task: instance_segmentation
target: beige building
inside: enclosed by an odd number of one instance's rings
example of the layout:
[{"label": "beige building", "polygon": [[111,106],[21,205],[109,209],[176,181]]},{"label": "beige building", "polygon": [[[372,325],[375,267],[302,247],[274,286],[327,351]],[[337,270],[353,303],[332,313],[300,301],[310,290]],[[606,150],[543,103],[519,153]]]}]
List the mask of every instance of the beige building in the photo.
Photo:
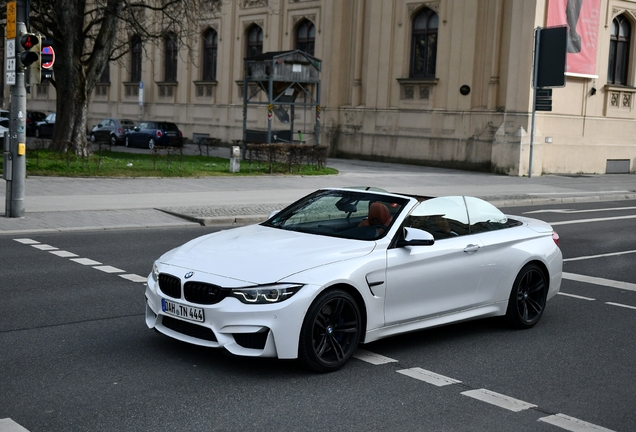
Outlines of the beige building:
[{"label": "beige building", "polygon": [[[322,60],[320,137],[313,136],[315,112],[296,109],[294,130],[301,130],[304,142],[329,144],[333,155],[491,171],[513,175],[529,174],[532,122],[534,28],[569,23],[567,85],[553,89],[551,112],[537,111],[532,158],[533,175],[544,173],[581,173],[636,172],[636,1],[614,0],[268,0],[235,0],[223,3],[221,14],[201,18],[199,43],[193,59],[169,37],[163,44],[143,47],[132,37],[130,54],[119,64],[111,64],[108,75],[95,91],[90,107],[89,126],[105,117],[167,119],[177,122],[187,138],[202,132],[229,142],[243,138],[243,57],[264,52],[302,49]],[[29,109],[55,110],[53,87],[41,84],[29,97]],[[248,111],[248,128],[267,129],[267,108]],[[139,103],[139,81],[143,82],[143,107]],[[570,69],[582,57],[585,69]]]}]

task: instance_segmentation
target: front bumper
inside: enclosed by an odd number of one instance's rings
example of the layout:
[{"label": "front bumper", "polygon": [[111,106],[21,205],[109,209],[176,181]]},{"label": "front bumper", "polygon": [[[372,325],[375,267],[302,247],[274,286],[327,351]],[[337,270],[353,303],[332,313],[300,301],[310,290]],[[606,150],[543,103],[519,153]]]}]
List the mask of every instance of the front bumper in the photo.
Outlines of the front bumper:
[{"label": "front bumper", "polygon": [[[225,298],[216,304],[208,305],[190,303],[183,298],[173,298],[165,295],[150,274],[145,292],[146,306],[145,320],[148,327],[156,329],[165,335],[181,341],[206,347],[223,348],[235,355],[257,357],[277,357],[283,359],[297,358],[300,332],[304,317],[317,291],[314,287],[306,285],[290,298],[280,303],[263,305],[241,303],[237,298]],[[204,322],[196,322],[168,314],[162,310],[162,298],[181,305],[203,309]],[[185,281],[181,280],[182,288]]]}]

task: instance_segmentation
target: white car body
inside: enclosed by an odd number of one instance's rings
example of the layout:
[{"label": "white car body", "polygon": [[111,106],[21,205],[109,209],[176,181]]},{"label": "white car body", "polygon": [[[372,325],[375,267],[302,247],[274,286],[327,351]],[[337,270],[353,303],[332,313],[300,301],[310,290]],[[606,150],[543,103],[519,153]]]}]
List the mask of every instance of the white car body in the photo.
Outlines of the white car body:
[{"label": "white car body", "polygon": [[[559,291],[562,271],[562,256],[549,225],[536,219],[514,217],[515,226],[480,233],[461,235],[435,240],[432,245],[398,245],[397,240],[416,232],[425,243],[432,236],[406,225],[420,221],[421,204],[417,197],[364,191],[366,199],[401,200],[400,210],[391,220],[387,230],[376,239],[352,239],[283,229],[263,224],[241,227],[202,236],[166,253],[156,261],[146,289],[146,325],[170,337],[197,345],[223,348],[235,355],[289,359],[298,358],[304,322],[313,304],[335,287],[348,292],[360,311],[360,343],[367,343],[392,335],[474,318],[506,315],[512,296],[511,291],[521,270],[529,265],[540,268],[547,284],[544,300],[550,299]],[[286,283],[303,285],[300,289],[283,301],[266,304],[247,304],[229,295],[213,305],[190,302],[184,297],[184,288],[189,281],[203,293],[210,286],[222,287],[224,291]],[[483,201],[468,197],[449,197],[449,202],[482,205]],[[172,281],[171,295],[167,295],[159,286],[159,278]],[[353,353],[347,353],[346,358],[332,368],[319,365],[312,369],[327,371],[340,368]],[[345,189],[328,189],[321,193],[358,193]],[[271,225],[284,210],[268,220]]]}]

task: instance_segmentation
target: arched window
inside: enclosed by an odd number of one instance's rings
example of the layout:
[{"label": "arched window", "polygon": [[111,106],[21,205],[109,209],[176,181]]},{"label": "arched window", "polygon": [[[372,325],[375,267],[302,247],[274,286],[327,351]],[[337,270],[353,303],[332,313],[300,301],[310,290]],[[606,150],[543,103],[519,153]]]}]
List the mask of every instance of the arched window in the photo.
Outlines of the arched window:
[{"label": "arched window", "polygon": [[130,71],[130,82],[141,82],[142,70],[141,66],[142,64],[142,45],[141,38],[136,35],[132,37],[130,44],[131,44]]},{"label": "arched window", "polygon": [[624,16],[620,15],[613,20],[612,25],[610,41],[610,49],[608,67],[608,83],[623,85],[627,85],[628,73],[628,62],[629,58],[628,53],[630,45],[631,30],[631,26],[629,22]]},{"label": "arched window", "polygon": [[263,32],[260,26],[254,24],[248,29],[247,36],[247,44],[246,57],[251,57],[262,54],[263,50]]},{"label": "arched window", "polygon": [[418,14],[414,16],[412,23],[412,40],[410,70],[410,77],[435,77],[436,55],[438,28],[438,15],[433,11],[427,8],[423,8]]},{"label": "arched window", "polygon": [[203,38],[204,42],[203,47],[203,72],[202,81],[216,81],[217,54],[218,50],[218,37],[217,32],[213,29],[208,29]]},{"label": "arched window", "polygon": [[311,55],[314,55],[315,39],[315,27],[313,23],[305,18],[297,27],[296,36],[296,48],[305,52]]},{"label": "arched window", "polygon": [[177,40],[175,35],[171,34],[164,38],[165,55],[164,72],[164,82],[177,82],[177,69],[178,49],[178,45]]}]

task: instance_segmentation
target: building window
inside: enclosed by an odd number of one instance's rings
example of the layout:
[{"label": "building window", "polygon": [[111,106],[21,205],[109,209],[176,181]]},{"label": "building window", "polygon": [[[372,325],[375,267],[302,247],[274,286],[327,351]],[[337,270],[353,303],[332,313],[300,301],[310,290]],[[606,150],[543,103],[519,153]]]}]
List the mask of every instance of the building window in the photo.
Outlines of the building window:
[{"label": "building window", "polygon": [[142,48],[142,44],[140,36],[134,36],[131,40],[131,49],[130,72],[130,82],[140,82],[141,80]]},{"label": "building window", "polygon": [[110,83],[110,66],[111,65],[107,64],[103,72],[100,77],[99,82],[102,83]]},{"label": "building window", "polygon": [[254,24],[248,29],[247,36],[247,44],[246,57],[251,57],[256,56],[262,54],[263,50],[263,32],[260,26]]},{"label": "building window", "polygon": [[310,21],[305,19],[298,25],[296,35],[296,48],[305,52],[311,55],[314,55],[315,39],[315,28],[314,24]]},{"label": "building window", "polygon": [[630,43],[631,27],[629,21],[622,15],[615,18],[612,23],[608,72],[608,83],[622,85],[627,85],[628,67],[628,54]]},{"label": "building window", "polygon": [[217,52],[218,50],[218,36],[216,30],[210,29],[204,34],[203,61],[203,72],[202,81],[216,81]]},{"label": "building window", "polygon": [[433,11],[427,8],[423,8],[418,14],[414,16],[412,23],[412,39],[411,54],[410,77],[435,77],[437,39],[438,31],[438,15]]},{"label": "building window", "polygon": [[177,82],[177,71],[178,49],[178,45],[177,40],[175,35],[172,34],[165,37],[164,42],[165,51],[164,68],[164,82]]}]

